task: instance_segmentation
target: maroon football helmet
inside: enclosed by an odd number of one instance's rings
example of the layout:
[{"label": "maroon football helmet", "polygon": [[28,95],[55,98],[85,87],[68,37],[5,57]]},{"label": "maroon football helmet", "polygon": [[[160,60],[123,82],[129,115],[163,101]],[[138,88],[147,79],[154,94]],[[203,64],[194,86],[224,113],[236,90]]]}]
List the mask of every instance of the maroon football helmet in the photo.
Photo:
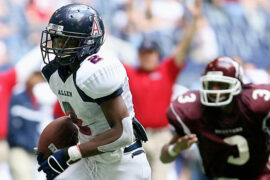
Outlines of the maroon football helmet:
[{"label": "maroon football helmet", "polygon": [[[240,65],[230,57],[222,56],[224,57],[219,57],[210,62],[207,66],[205,70],[204,75],[200,78],[201,84],[200,95],[201,103],[207,106],[223,106],[229,104],[232,100],[233,96],[239,94],[241,91],[241,87],[242,77],[243,71]],[[215,87],[218,86],[218,88]]]}]

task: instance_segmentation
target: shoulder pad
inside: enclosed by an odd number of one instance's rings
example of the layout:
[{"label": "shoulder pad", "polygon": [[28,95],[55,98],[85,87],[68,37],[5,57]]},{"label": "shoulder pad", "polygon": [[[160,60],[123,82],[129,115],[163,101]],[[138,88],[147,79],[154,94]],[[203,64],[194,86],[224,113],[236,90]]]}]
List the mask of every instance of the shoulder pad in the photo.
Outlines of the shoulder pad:
[{"label": "shoulder pad", "polygon": [[126,71],[121,63],[116,57],[112,56],[100,56],[99,54],[95,54],[88,57],[82,62],[80,67],[77,72],[76,81],[77,86],[82,90],[85,94],[94,99],[101,98],[110,95],[123,86],[126,76]]},{"label": "shoulder pad", "polygon": [[270,84],[263,84],[257,85],[253,84],[243,85],[243,89],[241,94],[242,100],[249,108],[249,109],[255,113],[266,113],[270,112]]},{"label": "shoulder pad", "polygon": [[172,103],[175,108],[176,110],[177,108],[177,113],[183,117],[181,118],[195,119],[200,118],[201,106],[202,108],[200,101],[200,95],[198,91],[189,91],[179,96]]},{"label": "shoulder pad", "polygon": [[169,108],[167,113],[167,117],[170,123],[174,126],[176,130],[179,134],[183,134],[183,130],[185,134],[191,133],[190,132],[187,127],[191,127],[193,123],[191,122],[198,119],[201,117],[202,110],[202,106],[200,102],[200,98],[199,93],[198,91],[188,91],[188,92],[181,95],[172,102]]}]

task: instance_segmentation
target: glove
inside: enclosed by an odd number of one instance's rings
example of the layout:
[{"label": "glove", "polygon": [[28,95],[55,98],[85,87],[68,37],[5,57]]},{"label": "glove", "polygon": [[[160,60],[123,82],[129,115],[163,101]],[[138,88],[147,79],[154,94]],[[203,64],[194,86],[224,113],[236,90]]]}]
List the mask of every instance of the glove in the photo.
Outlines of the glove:
[{"label": "glove", "polygon": [[47,180],[52,180],[66,169],[69,167],[70,158],[68,153],[68,149],[66,148],[62,149],[61,149],[48,157],[49,158],[42,162],[43,157],[44,153],[43,152],[39,152],[37,158],[37,160],[40,166],[38,169],[38,171],[44,171],[45,174],[46,172],[46,176]]},{"label": "glove", "polygon": [[148,141],[148,137],[147,137],[145,129],[138,120],[134,117],[132,120],[133,127],[135,136],[138,140],[142,140],[142,141],[146,142]]}]

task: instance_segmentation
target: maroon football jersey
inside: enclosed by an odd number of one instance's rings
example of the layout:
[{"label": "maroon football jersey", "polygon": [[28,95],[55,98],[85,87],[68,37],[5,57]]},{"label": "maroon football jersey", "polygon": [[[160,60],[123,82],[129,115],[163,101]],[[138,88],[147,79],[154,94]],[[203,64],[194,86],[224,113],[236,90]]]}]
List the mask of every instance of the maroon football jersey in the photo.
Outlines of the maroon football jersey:
[{"label": "maroon football jersey", "polygon": [[266,132],[267,124],[266,120],[270,109],[270,85],[256,85],[248,84],[243,86],[242,93],[233,99],[233,103],[232,114],[224,113],[220,107],[208,107],[201,104],[199,91],[189,91],[171,103],[167,116],[170,122],[180,136],[191,133],[195,133],[198,138],[198,145],[204,168],[205,174],[210,177],[221,177],[247,179],[254,179],[258,176],[265,173],[270,173],[268,169],[265,170],[269,155],[268,144],[268,136]]}]

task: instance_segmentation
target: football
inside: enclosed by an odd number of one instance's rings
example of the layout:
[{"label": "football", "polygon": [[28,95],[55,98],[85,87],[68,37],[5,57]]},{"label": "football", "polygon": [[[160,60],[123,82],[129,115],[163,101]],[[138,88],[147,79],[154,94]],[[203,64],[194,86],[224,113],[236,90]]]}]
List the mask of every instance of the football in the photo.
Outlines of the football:
[{"label": "football", "polygon": [[43,160],[47,159],[49,156],[59,149],[60,149],[74,145],[76,145],[78,141],[78,130],[71,120],[68,116],[64,116],[54,120],[46,126],[44,130],[42,132],[39,139],[37,152],[42,152],[44,153]]}]

